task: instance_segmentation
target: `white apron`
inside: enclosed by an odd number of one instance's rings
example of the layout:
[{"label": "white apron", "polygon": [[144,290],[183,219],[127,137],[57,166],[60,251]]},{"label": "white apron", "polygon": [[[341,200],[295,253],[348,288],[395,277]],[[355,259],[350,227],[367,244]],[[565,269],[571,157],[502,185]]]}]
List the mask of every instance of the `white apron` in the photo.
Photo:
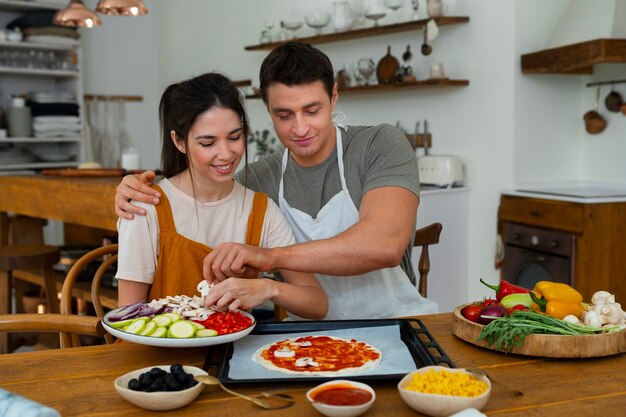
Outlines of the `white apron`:
[{"label": "white apron", "polygon": [[[335,276],[320,274],[316,275],[329,300],[329,310],[325,319],[330,320],[361,319],[373,319],[436,313],[438,312],[437,304],[421,296],[400,266],[378,270],[355,276]],[[290,206],[284,197],[284,174],[289,156],[287,150],[282,157],[282,173],[279,189],[279,205],[294,233],[296,240],[300,243],[333,237],[359,222],[359,214],[349,194],[345,181],[341,132],[336,126],[336,135],[337,157],[342,188],[340,192],[331,198],[325,206],[321,208],[316,218]]]}]

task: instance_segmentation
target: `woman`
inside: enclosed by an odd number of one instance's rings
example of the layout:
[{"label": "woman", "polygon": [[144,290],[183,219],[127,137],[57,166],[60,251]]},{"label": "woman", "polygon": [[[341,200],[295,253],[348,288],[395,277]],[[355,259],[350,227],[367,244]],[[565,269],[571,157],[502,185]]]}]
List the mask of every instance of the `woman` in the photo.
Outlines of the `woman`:
[{"label": "woman", "polygon": [[[235,171],[244,155],[249,127],[239,92],[227,78],[219,74],[209,73],[169,86],[162,95],[159,111],[162,134],[162,161],[164,178],[156,186],[163,196],[158,206],[134,202],[146,208],[148,214],[132,221],[119,219],[118,226],[120,248],[117,277],[119,281],[119,305],[125,305],[172,295],[195,295],[198,282],[202,280],[202,259],[218,244],[224,242],[239,242],[265,247],[287,246],[295,242],[292,232],[277,206],[262,193],[255,193],[233,180]],[[212,287],[210,299],[214,300],[219,295],[216,304],[218,308],[228,305],[232,311],[238,308],[249,309],[269,299],[296,316],[313,319],[325,318],[328,306],[327,298],[313,274],[281,270],[283,281],[231,277]],[[256,277],[258,271],[247,271],[246,275]]]}]

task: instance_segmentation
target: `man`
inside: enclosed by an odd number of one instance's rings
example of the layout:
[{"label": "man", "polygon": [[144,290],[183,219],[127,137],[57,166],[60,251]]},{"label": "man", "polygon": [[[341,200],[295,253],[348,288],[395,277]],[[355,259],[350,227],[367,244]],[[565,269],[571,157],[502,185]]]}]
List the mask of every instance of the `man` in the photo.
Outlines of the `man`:
[{"label": "man", "polygon": [[[225,243],[215,248],[204,260],[204,277],[210,280],[244,275],[247,268],[265,271],[280,269],[315,272],[329,299],[329,311],[326,319],[384,318],[437,312],[436,304],[420,296],[415,287],[415,276],[410,260],[419,196],[419,179],[413,152],[404,135],[390,125],[344,128],[333,125],[332,116],[338,97],[332,64],[326,55],[309,45],[297,42],[289,42],[276,48],[263,61],[260,72],[260,90],[279,139],[287,150],[256,162],[240,173],[238,179],[252,190],[266,192],[281,208],[294,232],[298,244],[280,248],[266,249],[233,243]],[[129,199],[152,203],[158,195],[142,183],[150,183],[154,177],[152,172],[141,177],[125,177],[116,194],[116,212],[123,217],[132,218],[132,214],[142,214],[142,210],[129,203]]]}]

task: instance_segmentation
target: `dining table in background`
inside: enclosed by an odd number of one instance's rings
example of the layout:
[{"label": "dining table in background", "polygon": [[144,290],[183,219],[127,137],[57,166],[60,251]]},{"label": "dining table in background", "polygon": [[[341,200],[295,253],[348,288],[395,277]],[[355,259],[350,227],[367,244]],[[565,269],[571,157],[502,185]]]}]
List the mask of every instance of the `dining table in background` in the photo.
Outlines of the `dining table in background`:
[{"label": "dining table in background", "polygon": [[[292,406],[279,410],[263,410],[246,401],[228,394],[218,388],[206,387],[195,401],[181,409],[158,413],[138,408],[122,399],[114,389],[114,379],[130,371],[149,366],[177,363],[202,367],[208,348],[161,348],[124,342],[119,343],[60,350],[51,350],[0,355],[0,387],[56,409],[65,417],[76,416],[120,417],[165,415],[178,416],[200,416],[211,415],[244,417],[249,416],[319,416],[318,412],[306,401],[305,392],[316,384],[312,382],[230,384],[231,388],[250,395],[266,392],[278,392],[292,396],[296,400]],[[626,407],[626,354],[586,359],[552,359],[505,354],[478,347],[459,339],[452,334],[452,313],[443,313],[418,317],[457,367],[477,367],[486,371],[492,381],[492,392],[490,400],[482,412],[488,416],[531,417],[622,416]],[[373,407],[364,415],[368,417],[385,416],[420,416],[405,404],[398,394],[396,380],[371,380],[366,382],[376,390],[377,397]]]},{"label": "dining table in background", "polygon": [[117,215],[114,210],[114,197],[117,186],[122,177],[71,177],[36,175],[25,175],[21,176],[0,176],[0,245],[6,245],[8,241],[8,212],[37,218],[57,220],[62,222],[112,231],[116,232]]}]

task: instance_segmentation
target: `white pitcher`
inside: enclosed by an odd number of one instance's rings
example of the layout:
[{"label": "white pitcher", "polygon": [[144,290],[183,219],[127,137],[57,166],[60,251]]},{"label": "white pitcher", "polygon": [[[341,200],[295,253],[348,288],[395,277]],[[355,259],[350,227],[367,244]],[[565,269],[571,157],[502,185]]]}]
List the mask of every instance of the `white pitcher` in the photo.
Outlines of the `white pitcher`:
[{"label": "white pitcher", "polygon": [[348,1],[334,1],[333,4],[333,13],[332,18],[333,26],[336,32],[343,32],[348,30],[351,26],[354,19],[354,15],[351,9]]}]

